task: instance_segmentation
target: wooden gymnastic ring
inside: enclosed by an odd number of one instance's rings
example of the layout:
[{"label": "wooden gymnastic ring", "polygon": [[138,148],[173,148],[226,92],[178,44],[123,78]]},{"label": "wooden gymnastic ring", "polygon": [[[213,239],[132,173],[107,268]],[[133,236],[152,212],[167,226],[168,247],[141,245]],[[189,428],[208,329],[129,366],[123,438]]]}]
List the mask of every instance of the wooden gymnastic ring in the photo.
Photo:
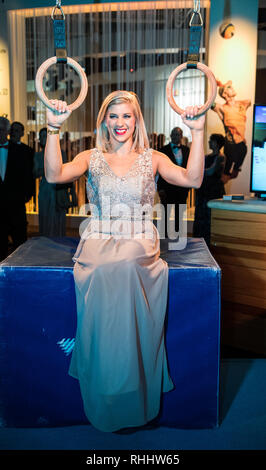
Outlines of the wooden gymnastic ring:
[{"label": "wooden gymnastic ring", "polygon": [[[197,62],[197,68],[204,73],[207,77],[211,85],[211,90],[208,99],[204,105],[199,108],[199,113],[194,117],[196,118],[205,113],[210,108],[214,101],[216,97],[217,91],[217,87],[216,78],[208,67],[204,64]],[[188,63],[187,62],[180,65],[171,73],[167,82],[166,89],[167,98],[170,105],[174,111],[180,115],[184,113],[184,110],[177,105],[172,93],[173,87],[174,82],[176,78],[180,73],[182,71],[187,68]]]},{"label": "wooden gymnastic ring", "polygon": [[[51,110],[54,111],[54,107],[46,96],[43,89],[43,81],[44,75],[49,67],[57,63],[57,57],[53,56],[41,64],[37,71],[35,79],[35,83],[36,91],[43,104]],[[78,97],[72,104],[68,105],[69,109],[73,111],[79,107],[82,104],[86,97],[88,89],[88,83],[86,75],[84,71],[78,63],[74,60],[68,57],[67,58],[67,64],[75,70],[79,76],[81,81],[81,89]]]}]

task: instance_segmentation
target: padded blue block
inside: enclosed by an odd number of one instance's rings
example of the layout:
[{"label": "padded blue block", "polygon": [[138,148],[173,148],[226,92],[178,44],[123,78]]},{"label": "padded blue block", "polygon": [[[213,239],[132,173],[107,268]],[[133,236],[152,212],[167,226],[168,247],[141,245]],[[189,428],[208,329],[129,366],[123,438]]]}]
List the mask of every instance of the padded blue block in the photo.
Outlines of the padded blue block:
[{"label": "padded blue block", "polygon": [[189,239],[187,247],[184,251],[165,253],[164,257],[169,265],[169,289],[166,325],[166,347],[170,372],[175,386],[175,390],[163,395],[160,417],[160,423],[169,427],[194,428],[209,428],[218,426],[219,382],[220,340],[220,289],[221,271],[217,264],[210,254],[204,241],[197,239]]},{"label": "padded blue block", "polygon": [[[68,375],[72,341],[76,331],[76,307],[72,258],[79,240],[73,238],[55,239],[39,237],[28,240],[0,265],[0,425],[18,427],[59,426],[87,423],[83,410],[78,381]],[[188,239],[187,247],[181,251],[167,251],[167,240],[161,240],[161,256],[169,263],[169,293],[166,323],[166,346],[171,377],[176,389],[163,395],[158,423],[162,425],[187,428],[210,428],[218,425],[220,306],[220,268],[210,254],[202,239]]]}]

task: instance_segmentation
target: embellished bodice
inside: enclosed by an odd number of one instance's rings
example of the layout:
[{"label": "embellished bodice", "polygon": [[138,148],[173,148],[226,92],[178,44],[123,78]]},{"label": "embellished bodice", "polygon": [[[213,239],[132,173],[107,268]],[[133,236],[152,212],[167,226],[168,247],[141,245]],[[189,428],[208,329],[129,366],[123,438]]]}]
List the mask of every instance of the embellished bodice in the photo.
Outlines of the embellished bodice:
[{"label": "embellished bodice", "polygon": [[152,211],[156,189],[152,165],[152,149],[146,150],[137,156],[133,164],[124,176],[120,177],[115,174],[105,159],[103,152],[95,148],[91,155],[87,183],[87,196],[90,204],[91,216],[101,219],[116,218],[127,220],[139,220],[143,218],[143,214],[152,216]]}]

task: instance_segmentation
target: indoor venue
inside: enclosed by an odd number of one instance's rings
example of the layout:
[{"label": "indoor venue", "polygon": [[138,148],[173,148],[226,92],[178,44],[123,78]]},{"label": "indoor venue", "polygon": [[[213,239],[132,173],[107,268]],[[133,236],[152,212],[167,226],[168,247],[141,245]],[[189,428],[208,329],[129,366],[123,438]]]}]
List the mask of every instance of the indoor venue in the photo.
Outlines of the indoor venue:
[{"label": "indoor venue", "polygon": [[123,458],[122,451],[138,450],[144,459],[148,450],[172,455],[193,450],[222,451],[254,451],[253,460],[266,448],[266,95],[266,0],[157,0],[153,1],[57,0],[0,0],[0,420],[0,463],[10,451],[82,451],[91,464],[104,463],[104,454]]}]

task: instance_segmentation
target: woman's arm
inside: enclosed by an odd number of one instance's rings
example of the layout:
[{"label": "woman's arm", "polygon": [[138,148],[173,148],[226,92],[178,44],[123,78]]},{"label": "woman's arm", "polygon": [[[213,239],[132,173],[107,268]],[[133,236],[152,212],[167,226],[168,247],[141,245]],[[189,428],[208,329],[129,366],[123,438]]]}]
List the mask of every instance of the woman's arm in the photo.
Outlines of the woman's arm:
[{"label": "woman's arm", "polygon": [[91,151],[89,150],[80,153],[70,162],[63,164],[62,162],[62,158],[58,135],[52,135],[47,137],[47,141],[45,149],[45,155],[44,159],[45,173],[46,178],[49,183],[66,183],[73,182],[84,174],[88,170]]},{"label": "woman's arm", "polygon": [[223,105],[220,104],[215,102],[211,107],[211,109],[217,113],[222,122],[224,121],[224,118]]},{"label": "woman's arm", "polygon": [[187,167],[183,168],[176,165],[165,155],[159,152],[154,151],[156,163],[156,169],[162,177],[164,179],[171,184],[186,187],[200,188],[202,182],[204,169],[204,162],[205,158],[204,153],[204,143],[203,141],[205,116],[201,116],[197,119],[194,120],[190,119],[198,113],[198,107],[188,107],[183,115],[181,116],[184,123],[191,129],[192,141],[188,160]]},{"label": "woman's arm", "polygon": [[[91,151],[86,151],[82,152],[75,157],[72,162],[63,164],[62,159],[62,155],[60,145],[60,133],[52,134],[47,133],[47,139],[44,154],[44,159],[45,177],[49,183],[66,183],[74,181],[84,174],[88,168],[90,155]],[[56,113],[48,109],[47,112],[47,124],[48,130],[54,131],[59,130],[64,121],[70,116],[71,112],[68,108],[66,102],[55,100],[51,101],[55,105]]]},{"label": "woman's arm", "polygon": [[249,100],[243,100],[242,102],[245,107],[246,111],[248,107],[251,106],[251,101]]}]

